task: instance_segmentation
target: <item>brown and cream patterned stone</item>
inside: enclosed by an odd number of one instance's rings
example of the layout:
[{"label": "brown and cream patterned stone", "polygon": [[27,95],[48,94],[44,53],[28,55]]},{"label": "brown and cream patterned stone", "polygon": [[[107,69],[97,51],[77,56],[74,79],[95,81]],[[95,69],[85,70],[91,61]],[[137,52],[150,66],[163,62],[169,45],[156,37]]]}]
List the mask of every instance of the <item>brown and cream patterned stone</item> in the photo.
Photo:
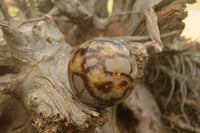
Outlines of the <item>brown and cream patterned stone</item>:
[{"label": "brown and cream patterned stone", "polygon": [[96,107],[106,107],[118,104],[128,97],[131,92],[134,88],[135,84],[135,80],[137,75],[137,65],[135,61],[135,57],[129,51],[125,44],[116,40],[108,38],[95,38],[86,42],[79,47],[79,49],[74,52],[71,58],[69,65],[69,74],[70,84],[77,97],[83,102],[89,105]]}]

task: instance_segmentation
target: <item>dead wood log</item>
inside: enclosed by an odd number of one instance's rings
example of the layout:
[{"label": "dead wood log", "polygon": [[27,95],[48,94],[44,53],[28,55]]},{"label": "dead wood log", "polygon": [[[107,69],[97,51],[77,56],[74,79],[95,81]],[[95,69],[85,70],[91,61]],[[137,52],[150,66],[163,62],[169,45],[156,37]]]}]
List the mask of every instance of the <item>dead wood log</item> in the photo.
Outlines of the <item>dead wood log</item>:
[{"label": "dead wood log", "polygon": [[[1,80],[1,92],[8,94],[14,95],[21,99],[26,108],[32,113],[32,117],[34,117],[34,124],[40,132],[56,132],[60,130],[64,126],[72,126],[79,127],[75,130],[80,130],[86,128],[92,128],[102,124],[106,121],[106,117],[99,116],[104,115],[80,104],[78,100],[74,98],[73,94],[70,89],[68,81],[68,63],[72,49],[70,45],[66,44],[62,34],[58,30],[53,22],[49,23],[44,21],[40,21],[37,25],[31,24],[21,26],[20,29],[16,29],[3,25],[5,26],[1,28],[4,30],[4,36],[10,37],[6,39],[8,44],[7,46],[12,56],[11,58],[13,61],[6,60],[14,63],[15,69],[19,70],[15,73],[11,72],[1,75],[6,81]],[[17,66],[18,62],[20,64],[18,68]],[[36,30],[39,30],[39,32],[35,33]],[[13,37],[13,40],[8,39]],[[95,123],[93,120],[97,119]],[[102,121],[99,124],[99,120]],[[8,79],[6,78],[8,75]],[[89,122],[93,121],[92,123]]]}]

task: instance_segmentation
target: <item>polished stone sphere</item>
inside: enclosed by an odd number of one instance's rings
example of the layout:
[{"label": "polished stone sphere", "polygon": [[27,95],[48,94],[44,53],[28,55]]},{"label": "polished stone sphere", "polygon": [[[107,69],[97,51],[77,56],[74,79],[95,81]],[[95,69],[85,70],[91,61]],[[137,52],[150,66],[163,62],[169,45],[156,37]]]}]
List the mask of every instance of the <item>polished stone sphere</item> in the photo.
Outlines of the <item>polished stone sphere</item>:
[{"label": "polished stone sphere", "polygon": [[69,63],[69,74],[70,85],[76,96],[84,103],[91,106],[96,107],[106,107],[116,105],[122,102],[124,99],[128,97],[134,88],[135,84],[135,81],[137,73],[137,65],[134,57],[130,52],[126,45],[120,41],[109,38],[94,38],[82,44],[72,55],[71,59]]}]

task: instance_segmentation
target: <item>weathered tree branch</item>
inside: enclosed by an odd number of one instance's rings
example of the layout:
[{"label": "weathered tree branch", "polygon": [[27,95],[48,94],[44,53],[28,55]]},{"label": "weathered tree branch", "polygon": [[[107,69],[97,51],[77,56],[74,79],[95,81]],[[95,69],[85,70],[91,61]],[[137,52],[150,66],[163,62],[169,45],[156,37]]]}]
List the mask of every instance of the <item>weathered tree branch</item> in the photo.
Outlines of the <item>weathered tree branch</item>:
[{"label": "weathered tree branch", "polygon": [[[31,113],[34,118],[34,125],[38,128],[40,132],[44,132],[52,130],[53,127],[56,132],[65,125],[66,126],[72,125],[80,128],[76,130],[80,130],[83,128],[90,128],[93,130],[92,126],[98,126],[99,122],[90,122],[94,119],[102,120],[101,124],[106,121],[106,116],[100,118],[101,113],[99,113],[81,104],[78,99],[76,99],[70,89],[68,81],[68,62],[71,55],[72,48],[67,44],[66,44],[62,34],[58,30],[53,22],[49,23],[41,21],[37,23],[38,28],[33,24],[25,24],[21,26],[19,30],[14,28],[11,26],[0,25],[6,36],[7,46],[11,52],[12,58],[18,60],[21,62],[19,71],[16,76],[9,76],[9,81],[5,81],[8,87],[4,88],[0,90],[7,94],[11,94],[13,93],[18,96],[25,106]],[[6,74],[0,76],[5,79]],[[33,32],[37,28],[38,32]],[[11,40],[8,38],[14,38]],[[8,86],[11,84],[12,87]]]},{"label": "weathered tree branch", "polygon": [[131,110],[136,119],[141,120],[142,118],[142,121],[140,121],[137,123],[138,125],[135,130],[139,133],[145,133],[147,132],[152,133],[165,132],[161,130],[163,128],[161,120],[161,114],[159,109],[157,105],[155,100],[152,95],[144,85],[140,84],[138,84],[135,89],[135,92],[131,94],[131,95],[128,99],[127,98],[123,104],[125,107]]},{"label": "weathered tree branch", "polygon": [[56,0],[55,3],[55,4],[61,11],[63,13],[75,24],[76,24],[82,29],[86,29],[92,25],[93,28],[101,29],[101,30],[105,29],[108,24],[110,23],[109,19],[105,18],[100,18],[97,16],[92,12],[91,12],[90,8],[86,8],[82,5],[80,0],[72,0],[74,1],[68,0]]},{"label": "weathered tree branch", "polygon": [[7,7],[4,1],[5,0],[0,0],[0,8],[2,17],[1,15],[0,19],[1,21],[5,19],[7,21],[9,21],[11,18],[11,16],[10,16],[6,7]]}]

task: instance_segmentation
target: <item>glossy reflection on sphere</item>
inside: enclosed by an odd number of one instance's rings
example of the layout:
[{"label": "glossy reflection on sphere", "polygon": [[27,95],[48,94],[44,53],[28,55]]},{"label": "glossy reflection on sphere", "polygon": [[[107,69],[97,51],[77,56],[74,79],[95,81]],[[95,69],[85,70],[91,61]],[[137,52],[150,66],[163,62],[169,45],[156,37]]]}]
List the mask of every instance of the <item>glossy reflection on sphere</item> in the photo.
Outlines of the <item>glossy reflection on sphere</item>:
[{"label": "glossy reflection on sphere", "polygon": [[116,40],[107,38],[95,38],[86,42],[79,47],[79,49],[74,52],[69,63],[69,74],[70,84],[74,92],[79,99],[83,102],[89,105],[96,107],[106,107],[118,104],[128,97],[133,89],[135,84],[135,80],[137,73],[137,68],[136,63],[134,57],[130,53],[126,46],[122,43]]}]

